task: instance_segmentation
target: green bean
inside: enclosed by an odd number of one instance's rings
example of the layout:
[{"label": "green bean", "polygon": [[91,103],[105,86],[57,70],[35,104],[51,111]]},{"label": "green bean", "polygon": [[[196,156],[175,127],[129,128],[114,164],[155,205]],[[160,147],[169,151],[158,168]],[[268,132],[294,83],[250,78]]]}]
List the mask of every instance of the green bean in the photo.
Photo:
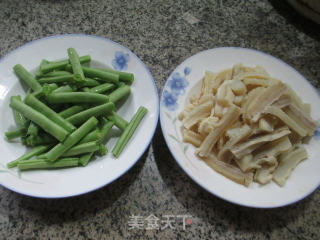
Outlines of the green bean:
[{"label": "green bean", "polygon": [[38,111],[43,114],[52,121],[59,125],[67,131],[70,132],[74,131],[77,128],[71,124],[71,123],[67,121],[62,117],[50,108],[45,104],[30,94],[31,95],[27,95],[25,99],[25,103],[34,109]]},{"label": "green bean", "polygon": [[[58,85],[55,83],[53,83],[49,84],[45,83],[42,88],[42,93],[46,96],[47,96],[52,92],[58,88]],[[34,93],[33,95],[35,95]]]},{"label": "green bean", "polygon": [[[47,73],[54,70],[59,70],[63,69],[70,63],[68,58],[67,60],[63,60],[54,62],[50,62],[47,64],[40,67],[40,72],[43,74]],[[91,61],[91,57],[88,55],[86,55],[79,58],[81,64],[86,63]]]},{"label": "green bean", "polygon": [[120,81],[130,84],[134,81],[134,74],[130,73],[117,71],[112,69],[106,68],[93,68],[95,69],[107,72],[114,73],[119,75],[119,81]]},{"label": "green bean", "polygon": [[90,141],[92,142],[81,143],[83,144],[78,144],[67,151],[62,155],[64,157],[80,155],[85,153],[89,153],[95,151],[99,149],[99,143],[96,141]]},{"label": "green bean", "polygon": [[39,79],[38,82],[42,84],[45,83],[72,83],[76,80],[74,80],[74,75],[59,75],[61,76],[48,77],[44,77]]},{"label": "green bean", "polygon": [[113,127],[114,123],[113,121],[110,121],[103,117],[102,120],[102,124],[103,124],[100,130],[101,138],[101,142],[104,142],[104,140],[106,137],[111,128]]},{"label": "green bean", "polygon": [[109,96],[109,100],[110,102],[114,102],[114,103],[125,97],[129,95],[131,90],[129,86],[127,85],[123,85],[121,86],[115,90],[110,94],[107,96]]},{"label": "green bean", "polygon": [[68,157],[70,158],[62,158],[54,162],[47,162],[46,160],[42,159],[32,159],[28,161],[22,161],[18,163],[18,167],[22,172],[22,170],[39,169],[49,169],[56,168],[71,167],[78,166],[79,158],[72,158]]},{"label": "green bean", "polygon": [[121,135],[116,144],[112,152],[115,157],[119,157],[120,154],[129,140],[133,134],[135,130],[147,112],[148,111],[145,107],[141,106],[133,117],[126,128]]},{"label": "green bean", "polygon": [[80,144],[93,141],[100,141],[101,139],[101,134],[99,130],[100,129],[96,129],[92,131],[82,139],[81,140],[79,143]]},{"label": "green bean", "polygon": [[101,70],[93,69],[88,67],[82,66],[82,70],[83,70],[85,76],[88,77],[93,78],[97,78],[103,81],[110,82],[117,84],[119,83],[119,75],[114,73],[106,72]]},{"label": "green bean", "polygon": [[21,79],[34,91],[41,91],[42,89],[41,85],[38,82],[21,64],[18,64],[13,67],[14,71],[20,79]]},{"label": "green bean", "polygon": [[115,107],[113,103],[107,103],[105,104],[99,105],[95,107],[90,108],[86,110],[82,111],[67,118],[68,119],[66,120],[75,125],[78,125],[82,123],[87,119],[92,116],[99,117],[97,116],[105,115],[109,113],[115,109]]},{"label": "green bean", "polygon": [[101,94],[96,93],[80,92],[61,92],[59,93],[54,93],[50,94],[47,98],[48,102],[52,104],[61,103],[93,103],[100,104],[108,102],[109,100],[108,96]]},{"label": "green bean", "polygon": [[31,122],[27,130],[27,135],[36,136],[38,135],[39,131],[39,127],[35,124],[32,122]]},{"label": "green bean", "polygon": [[85,87],[81,89],[83,90],[81,91],[86,92],[91,92],[90,89],[91,88]]},{"label": "green bean", "polygon": [[42,66],[49,63],[49,61],[44,59],[42,59],[39,66],[36,71],[35,76],[36,79],[40,78],[42,75],[40,70]]},{"label": "green bean", "polygon": [[58,113],[61,117],[66,118],[70,117],[71,116],[84,110],[85,108],[83,106],[79,105],[74,105]]},{"label": "green bean", "polygon": [[96,80],[89,78],[85,78],[83,82],[77,82],[76,85],[78,88],[87,87],[94,87],[100,85],[100,83]]},{"label": "green bean", "polygon": [[92,117],[89,119],[76,130],[69,135],[65,140],[64,142],[58,144],[48,152],[45,154],[45,158],[49,161],[52,162],[56,160],[63,154],[77,143],[97,125],[98,121],[95,117]]},{"label": "green bean", "polygon": [[47,73],[41,76],[42,77],[55,77],[65,75],[72,75],[70,72],[61,70],[59,71],[55,71]]},{"label": "green bean", "polygon": [[86,166],[90,160],[94,153],[95,152],[91,152],[91,153],[84,154],[84,155],[80,157],[79,162],[82,166]]},{"label": "green bean", "polygon": [[24,144],[32,147],[41,145],[46,144],[52,144],[57,143],[57,140],[50,135],[45,133],[41,133],[35,136],[27,136],[29,137],[25,138],[25,142]]},{"label": "green bean", "polygon": [[75,90],[69,85],[66,85],[62,86],[52,91],[52,93],[67,92],[72,92]]},{"label": "green bean", "polygon": [[[27,127],[29,122],[22,114],[15,110],[13,110],[14,118],[17,125],[17,126],[21,128],[24,127],[26,128]],[[18,96],[12,96],[12,99],[20,100],[21,102],[21,97],[20,95]]]},{"label": "green bean", "polygon": [[27,105],[21,101],[14,99],[11,98],[10,107],[18,111],[26,117],[41,127],[42,129],[50,134],[56,138],[60,141],[62,141],[67,137],[68,133],[66,130],[55,123],[39,112],[32,108]]},{"label": "green bean", "polygon": [[73,48],[68,48],[67,50],[69,58],[69,61],[72,67],[74,79],[79,82],[84,81],[84,75],[79,58],[79,57],[75,49]]},{"label": "green bean", "polygon": [[113,121],[116,126],[121,130],[124,131],[127,126],[128,126],[128,122],[115,112],[112,112],[111,114],[107,116],[109,120]]},{"label": "green bean", "polygon": [[10,168],[16,167],[18,164],[18,162],[32,158],[32,157],[45,152],[46,151],[50,148],[50,145],[42,145],[33,148],[28,152],[24,154],[17,159],[8,163],[7,162],[7,167]]},{"label": "green bean", "polygon": [[88,90],[91,92],[94,93],[100,93],[100,94],[110,90],[116,87],[114,86],[116,85],[109,83],[105,83],[103,84],[102,84],[98,86],[94,87]]},{"label": "green bean", "polygon": [[107,147],[103,144],[99,144],[99,148],[97,152],[100,156],[102,156],[106,155],[108,151]]},{"label": "green bean", "polygon": [[26,134],[26,128],[24,127],[19,127],[19,128],[5,132],[5,134],[8,140],[11,141],[13,139],[27,135]]}]

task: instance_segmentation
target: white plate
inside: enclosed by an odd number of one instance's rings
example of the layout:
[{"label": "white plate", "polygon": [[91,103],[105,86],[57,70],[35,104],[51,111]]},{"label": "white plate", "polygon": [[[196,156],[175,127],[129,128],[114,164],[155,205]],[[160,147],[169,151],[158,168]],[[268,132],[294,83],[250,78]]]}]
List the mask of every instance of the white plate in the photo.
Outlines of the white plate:
[{"label": "white plate", "polygon": [[195,148],[191,145],[183,142],[180,130],[181,123],[177,118],[178,114],[183,110],[187,96],[199,86],[199,82],[204,75],[205,70],[210,70],[216,72],[231,67],[235,64],[240,62],[247,66],[253,66],[260,65],[264,67],[270,75],[280,79],[284,82],[288,83],[302,98],[306,102],[312,103],[312,118],[319,120],[320,116],[319,108],[320,100],[318,93],[316,91],[304,77],[286,63],[267,54],[255,50],[229,47],[230,48],[217,48],[201,52],[187,59],[177,67],[169,77],[164,87],[161,98],[160,107],[160,118],[163,134],[171,152],[180,166],[192,179],[209,192],[221,198],[234,203],[246,206],[264,208],[269,208],[282,206],[293,203],[305,197],[316,189],[320,183],[320,168],[319,129],[317,132],[317,137],[313,138],[309,145],[306,146],[309,156],[308,160],[304,161],[295,169],[284,187],[280,187],[273,183],[262,186],[255,183],[251,184],[248,188],[233,182],[211,169],[202,161],[197,158],[194,153]]},{"label": "white plate", "polygon": [[[7,188],[19,193],[36,197],[55,198],[72,196],[86,193],[104,186],[118,178],[132,167],[142,155],[150,143],[156,128],[159,112],[159,102],[157,90],[154,80],[148,69],[140,59],[128,49],[121,45],[105,38],[86,35],[73,34],[71,35],[58,35],[33,41],[15,50],[0,60],[0,144],[1,159],[0,164],[0,184]],[[112,156],[111,151],[117,138],[111,138],[107,145],[110,153],[91,162],[85,167],[72,168],[59,170],[45,170],[22,172],[21,176],[15,169],[9,170],[4,166],[27,151],[19,142],[9,143],[4,138],[4,132],[15,126],[12,111],[8,106],[10,96],[18,94],[25,94],[11,67],[18,63],[22,64],[27,70],[34,71],[42,59],[53,60],[67,58],[67,47],[74,47],[80,55],[89,54],[94,61],[91,65],[96,66],[109,66],[120,70],[134,73],[136,79],[132,85],[132,94],[118,111],[128,122],[141,105],[146,107],[149,111],[142,121],[132,138],[117,160]]]}]

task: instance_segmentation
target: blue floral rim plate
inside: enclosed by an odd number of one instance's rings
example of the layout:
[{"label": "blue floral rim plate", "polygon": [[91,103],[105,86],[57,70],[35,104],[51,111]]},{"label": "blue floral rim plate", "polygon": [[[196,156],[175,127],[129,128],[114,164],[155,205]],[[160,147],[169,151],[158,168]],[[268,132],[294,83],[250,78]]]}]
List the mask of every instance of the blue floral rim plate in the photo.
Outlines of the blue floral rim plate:
[{"label": "blue floral rim plate", "polygon": [[[68,34],[48,37],[33,41],[22,46],[0,59],[0,135],[0,149],[2,156],[0,163],[0,184],[5,187],[16,192],[30,196],[46,198],[55,198],[68,197],[86,193],[107,185],[118,178],[126,172],[138,161],[149,145],[156,129],[159,113],[159,100],[157,88],[150,72],[143,62],[132,52],[127,48],[117,43],[105,38],[94,36],[78,34]],[[118,70],[134,73],[135,79],[131,87],[132,93],[123,105],[118,109],[118,113],[128,122],[140,106],[146,107],[148,112],[124,150],[118,159],[114,159],[111,152],[117,138],[110,136],[107,146],[109,153],[105,156],[96,158],[85,167],[81,167],[57,170],[46,170],[19,172],[14,169],[7,169],[6,164],[22,155],[28,150],[18,142],[8,143],[4,137],[4,132],[14,127],[14,121],[12,111],[9,107],[9,100],[10,96],[19,94],[24,95],[24,91],[12,70],[13,65],[20,63],[29,71],[34,72],[42,59],[55,60],[67,58],[67,50],[70,46],[75,48],[80,55],[90,55],[92,59],[91,66],[96,67],[108,67]]]},{"label": "blue floral rim plate", "polygon": [[172,72],[167,80],[163,89],[160,101],[160,119],[162,131],[168,146],[173,156],[182,169],[186,172],[189,177],[209,192],[221,198],[233,203],[249,207],[264,208],[269,208],[278,207],[294,203],[302,199],[312,193],[320,184],[320,161],[317,160],[320,155],[319,143],[320,137],[320,129],[319,127],[309,144],[305,146],[309,154],[309,158],[297,166],[284,187],[280,187],[272,182],[266,185],[260,185],[254,183],[247,187],[235,183],[214,171],[210,168],[194,154],[195,148],[190,144],[183,142],[180,130],[182,124],[178,119],[178,114],[183,110],[188,97],[192,94],[200,91],[201,84],[201,80],[206,70],[218,72],[224,69],[230,68],[237,63],[242,63],[247,66],[255,66],[259,65],[265,68],[270,75],[279,79],[291,86],[305,102],[311,103],[312,109],[312,118],[320,120],[320,112],[318,107],[320,104],[320,98],[316,89],[298,72],[293,68],[284,62],[268,54],[251,49],[238,48],[232,47],[226,47],[207,50],[190,57],[183,62]]}]

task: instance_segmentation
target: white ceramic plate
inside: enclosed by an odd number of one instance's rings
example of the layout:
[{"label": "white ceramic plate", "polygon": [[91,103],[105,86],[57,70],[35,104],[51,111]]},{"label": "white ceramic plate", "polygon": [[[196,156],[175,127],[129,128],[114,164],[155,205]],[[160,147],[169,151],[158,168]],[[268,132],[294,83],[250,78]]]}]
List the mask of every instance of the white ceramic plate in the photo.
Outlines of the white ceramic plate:
[{"label": "white ceramic plate", "polygon": [[309,155],[309,159],[303,162],[295,169],[284,187],[280,187],[272,182],[264,186],[254,183],[247,188],[228,179],[211,169],[202,161],[197,158],[194,153],[195,148],[191,145],[183,142],[180,130],[181,123],[177,118],[178,114],[182,111],[185,105],[187,97],[192,92],[199,90],[199,83],[204,75],[205,70],[210,70],[216,72],[231,67],[235,64],[240,62],[247,66],[253,66],[260,65],[264,67],[270,75],[280,79],[284,82],[288,83],[302,98],[306,102],[312,103],[312,118],[319,120],[320,118],[319,106],[320,102],[319,95],[304,77],[291,67],[282,61],[264,53],[250,49],[236,48],[231,47],[229,48],[217,48],[201,52],[189,58],[179,65],[169,77],[164,87],[161,98],[160,109],[160,118],[163,134],[171,152],[182,169],[197,183],[211,193],[221,198],[234,203],[246,206],[264,208],[269,208],[282,206],[293,203],[305,197],[316,189],[320,183],[320,164],[319,157],[320,153],[319,144],[319,129],[316,134],[317,134],[306,147]]},{"label": "white ceramic plate", "polygon": [[[29,43],[15,50],[0,60],[0,144],[1,159],[0,164],[0,183],[5,187],[19,193],[36,197],[55,198],[72,196],[82,194],[104,186],[118,178],[134,165],[144,152],[150,143],[156,128],[159,112],[159,103],[157,89],[153,78],[148,69],[140,59],[128,49],[121,45],[105,38],[86,35],[71,34],[73,35],[59,35],[41,39]],[[74,47],[80,55],[90,54],[93,61],[91,66],[109,66],[120,70],[134,73],[136,79],[132,85],[132,93],[119,110],[119,114],[129,121],[139,107],[143,105],[149,110],[126,147],[118,159],[112,156],[111,151],[117,138],[111,138],[107,145],[110,153],[91,162],[85,167],[72,168],[57,170],[45,170],[22,172],[21,174],[14,169],[8,170],[5,165],[27,151],[19,142],[10,143],[5,140],[3,133],[14,126],[12,110],[8,107],[10,96],[18,94],[25,95],[22,87],[12,69],[15,64],[20,63],[28,70],[34,72],[42,59],[53,60],[67,58],[67,47]]]}]

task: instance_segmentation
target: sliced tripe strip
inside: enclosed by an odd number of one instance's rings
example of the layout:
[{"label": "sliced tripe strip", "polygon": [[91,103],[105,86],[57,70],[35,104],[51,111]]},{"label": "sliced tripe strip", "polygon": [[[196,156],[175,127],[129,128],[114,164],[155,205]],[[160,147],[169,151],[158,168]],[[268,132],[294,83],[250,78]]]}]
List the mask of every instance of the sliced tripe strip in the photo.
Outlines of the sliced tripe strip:
[{"label": "sliced tripe strip", "polygon": [[242,95],[246,94],[247,90],[247,89],[244,83],[238,79],[234,79],[236,80],[233,80],[230,86],[231,86],[231,89],[235,95]]},{"label": "sliced tripe strip", "polygon": [[280,96],[280,98],[272,104],[272,106],[279,107],[279,108],[283,108],[291,104],[292,102],[292,101],[289,95],[282,94],[284,95]]},{"label": "sliced tripe strip", "polygon": [[262,165],[261,168],[257,169],[254,175],[254,181],[258,182],[261,184],[266,184],[270,182],[271,181],[273,177],[272,173],[276,168],[278,165],[277,159],[275,157],[271,156],[268,157],[264,159],[266,160],[264,161],[269,162]]},{"label": "sliced tripe strip", "polygon": [[270,105],[280,97],[286,89],[286,85],[285,85],[280,82],[280,83],[271,86],[265,89],[257,96],[256,97],[248,107],[246,113],[247,117],[249,117],[251,121],[255,122],[259,119],[260,115],[264,110],[266,107]]},{"label": "sliced tripe strip", "polygon": [[280,161],[279,165],[273,174],[273,181],[275,181],[278,185],[283,186],[290,175],[292,171],[300,162],[308,157],[306,150],[302,147],[301,146],[289,153],[285,153],[280,155],[279,160]]},{"label": "sliced tripe strip", "polygon": [[214,116],[221,118],[223,115],[223,111],[224,107],[220,104],[217,102],[215,102],[214,109]]},{"label": "sliced tripe strip", "polygon": [[206,135],[210,132],[214,130],[215,128],[219,126],[219,118],[210,116],[201,120],[198,126],[198,132],[203,135],[205,134]]},{"label": "sliced tripe strip", "polygon": [[278,82],[273,79],[269,78],[244,78],[243,80],[242,78],[242,82],[246,85],[244,86],[254,85],[252,86],[257,86],[268,87],[278,83]]},{"label": "sliced tripe strip", "polygon": [[287,85],[287,89],[285,93],[283,94],[289,96],[294,104],[301,109],[307,113],[308,113],[308,110],[306,106],[302,101],[300,97],[297,95],[295,91],[293,91],[291,87]]},{"label": "sliced tripe strip", "polygon": [[304,137],[307,135],[307,131],[304,129],[296,122],[290,117],[282,110],[278,107],[274,106],[269,106],[265,109],[265,113],[268,113],[273,115],[280,119],[286,125],[291,129],[296,132],[302,137]]},{"label": "sliced tripe strip", "polygon": [[222,161],[226,161],[230,160],[227,158],[229,157],[228,153],[231,147],[249,136],[252,130],[249,126],[245,124],[243,126],[231,129],[226,131],[226,136],[230,137],[229,138],[229,139],[219,152],[218,155],[218,159]]},{"label": "sliced tripe strip", "polygon": [[289,105],[289,109],[286,112],[291,118],[299,124],[299,126],[303,127],[307,131],[309,136],[312,136],[317,129],[318,127],[318,122],[312,119],[311,116],[299,108],[294,104],[293,103]]},{"label": "sliced tripe strip", "polygon": [[256,149],[259,144],[268,142],[273,141],[287,135],[291,133],[291,131],[286,127],[282,127],[277,129],[272,133],[267,134],[253,138],[249,140],[249,138],[246,142],[237,144],[230,149],[233,154],[239,159],[250,153],[255,149]]},{"label": "sliced tripe strip", "polygon": [[236,159],[236,161],[241,170],[245,172],[261,168],[261,165],[267,161],[265,160],[271,157],[276,157],[280,154],[284,152],[289,150],[292,146],[292,145],[287,136],[285,136],[281,138],[266,144],[257,149],[251,154],[249,159],[247,155],[240,159]]},{"label": "sliced tripe strip", "polygon": [[183,140],[186,142],[190,143],[196,147],[199,147],[201,144],[204,138],[203,136],[195,132],[188,129],[184,129],[183,132]]},{"label": "sliced tripe strip", "polygon": [[218,88],[216,96],[217,100],[218,103],[223,106],[228,106],[233,102],[234,96],[234,95],[231,89],[231,85],[233,81],[231,80],[225,80],[219,88]]},{"label": "sliced tripe strip", "polygon": [[189,129],[194,125],[198,123],[201,119],[209,116],[211,112],[211,109],[213,105],[212,101],[207,101],[202,104],[197,106],[191,111],[186,115],[182,122],[182,123],[185,128]]},{"label": "sliced tripe strip", "polygon": [[220,84],[222,80],[220,79],[216,79],[217,74],[210,71],[206,71],[205,74],[205,75],[202,80],[202,83],[201,96],[204,95],[209,95],[213,94],[213,89],[217,88]]},{"label": "sliced tripe strip", "polygon": [[198,150],[198,154],[203,157],[203,156],[207,156],[212,149],[215,144],[220,136],[225,132],[228,127],[232,125],[235,121],[237,121],[239,117],[241,112],[240,108],[237,107],[233,105],[231,105],[228,110],[228,111],[223,117],[220,121],[219,127],[217,127],[214,131],[210,132],[203,142],[202,143]]},{"label": "sliced tripe strip", "polygon": [[232,72],[231,79],[235,79],[235,77],[237,77],[243,70],[243,65],[240,63],[235,64],[232,68]]},{"label": "sliced tripe strip", "polygon": [[184,109],[178,116],[178,118],[181,122],[185,117],[186,115],[192,111],[195,107],[196,106],[192,104],[188,104]]},{"label": "sliced tripe strip", "polygon": [[269,118],[264,117],[259,119],[259,125],[258,123],[259,129],[260,129],[264,132],[269,132],[269,133],[273,132],[274,128],[274,121],[273,121]]},{"label": "sliced tripe strip", "polygon": [[253,173],[244,173],[238,168],[233,165],[223,162],[218,160],[215,155],[209,153],[208,157],[204,158],[204,160],[206,164],[217,172],[228,178],[233,181],[243,185],[245,186],[249,186],[253,179]]},{"label": "sliced tripe strip", "polygon": [[238,106],[241,106],[244,100],[244,96],[235,96],[233,102],[235,104]]},{"label": "sliced tripe strip", "polygon": [[243,112],[246,113],[249,106],[256,97],[260,95],[262,91],[264,91],[265,88],[261,87],[258,87],[254,89],[249,92],[246,96],[244,100],[244,102],[242,106]]}]

